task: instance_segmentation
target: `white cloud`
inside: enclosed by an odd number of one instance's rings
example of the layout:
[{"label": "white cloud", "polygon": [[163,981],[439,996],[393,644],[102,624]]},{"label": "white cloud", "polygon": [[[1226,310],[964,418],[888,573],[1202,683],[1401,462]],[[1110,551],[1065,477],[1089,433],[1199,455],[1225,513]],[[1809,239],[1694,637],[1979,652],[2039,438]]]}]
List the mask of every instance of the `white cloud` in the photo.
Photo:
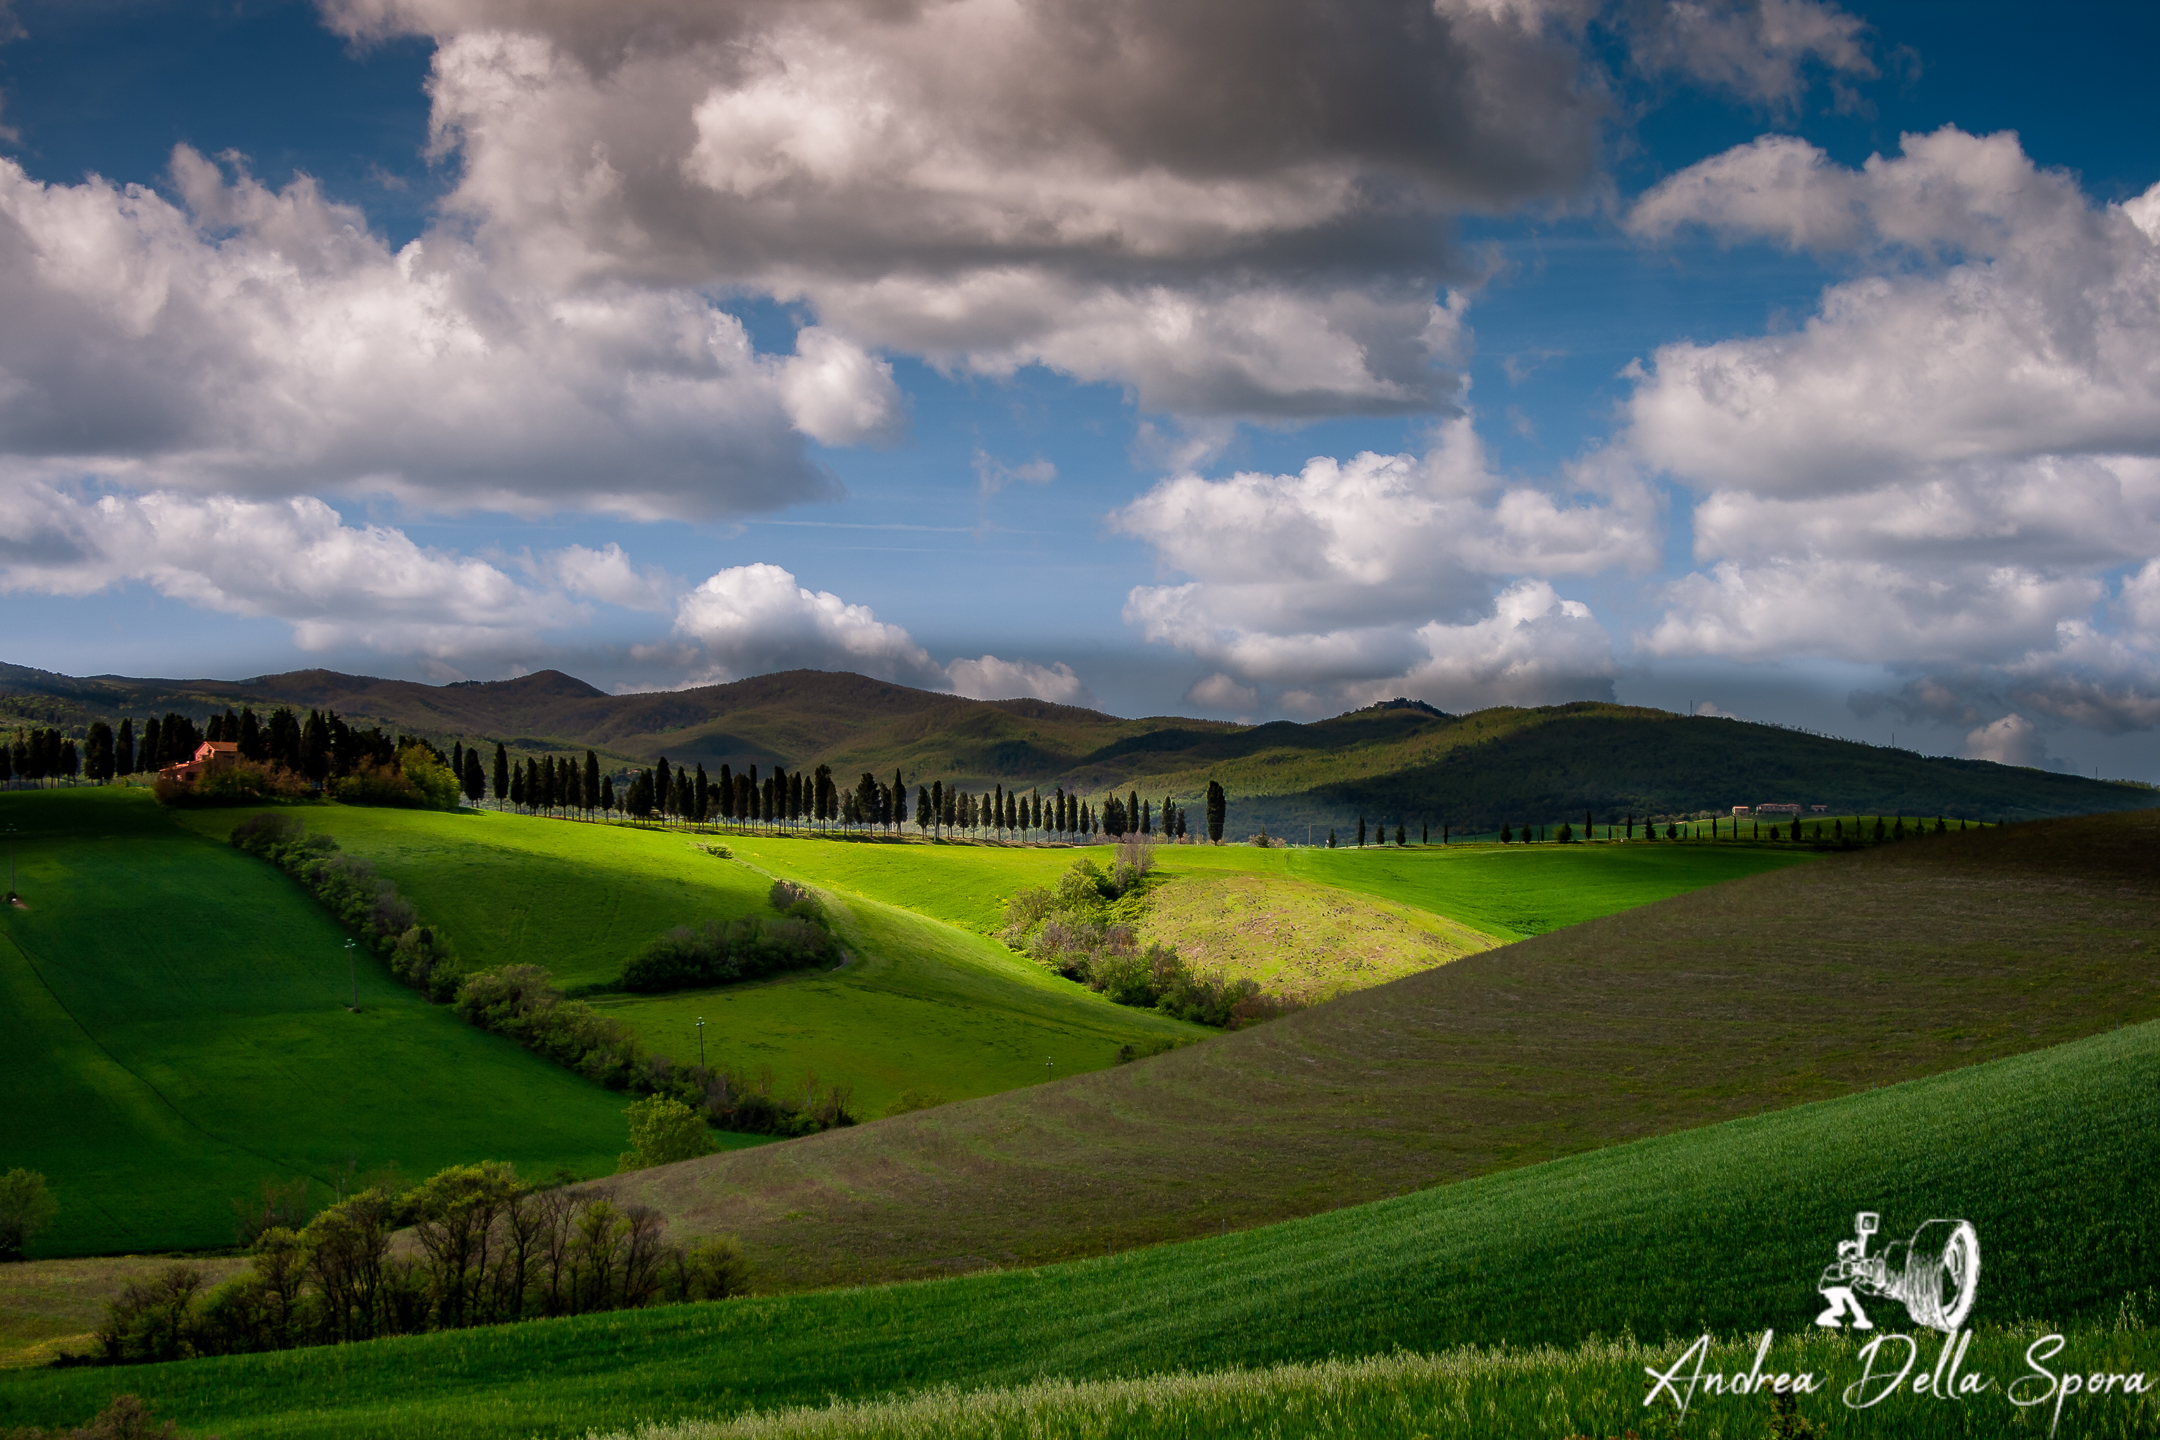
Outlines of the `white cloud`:
[{"label": "white cloud", "polygon": [[844,669],[927,688],[942,688],[947,676],[902,627],[880,621],[869,607],[845,602],[834,593],[803,588],[792,573],[774,564],[757,563],[720,570],[683,597],[679,603],[673,630],[684,646],[652,657],[695,667],[694,684],[716,683],[758,673],[793,668]]},{"label": "white cloud", "polygon": [[[1807,89],[1810,69],[1829,71],[1836,82],[1874,78],[1878,72],[1864,40],[1865,22],[1834,5],[1810,0],[1741,0],[1737,3],[1706,3],[1702,0],[1673,0],[1650,10],[1647,22],[1636,26],[1632,58],[1640,69],[1683,72],[1710,85],[1780,109],[1795,108]],[[1838,98],[1849,108],[1853,97],[1840,85]]]},{"label": "white cloud", "polygon": [[1003,660],[987,653],[977,659],[955,659],[944,668],[952,692],[968,698],[986,700],[1033,698],[1069,705],[1091,706],[1095,700],[1070,666],[1062,661],[1046,667],[1031,662]]},{"label": "white cloud", "polygon": [[1212,0],[1170,7],[1129,0],[940,0],[901,6],[858,0],[731,6],[651,1],[602,6],[503,0],[331,0],[332,22],[354,36],[423,33],[437,41],[431,90],[437,146],[463,162],[452,205],[491,253],[551,290],[607,281],[751,291],[809,305],[822,327],[860,346],[917,354],[951,370],[1000,375],[1033,363],[1131,388],[1144,408],[1194,414],[1307,415],[1445,407],[1456,324],[1431,304],[1438,287],[1479,270],[1448,238],[1446,219],[1573,196],[1592,173],[1605,96],[1577,46],[1583,6],[1395,1],[1348,7],[1307,0]]},{"label": "white cloud", "polygon": [[1717,656],[1742,660],[1768,660],[1809,654],[1865,662],[1934,663],[1998,659],[2020,647],[2048,643],[2064,614],[2091,608],[2103,591],[2097,580],[2006,566],[1932,572],[1870,561],[1788,556],[1753,564],[1725,561],[1666,586],[1664,614],[1636,643],[1659,657]]},{"label": "white cloud", "polygon": [[559,591],[524,585],[487,562],[420,546],[394,527],[346,525],[330,506],[311,498],[266,501],[169,493],[82,501],[46,486],[27,482],[0,488],[0,591],[84,595],[134,580],[204,610],[285,620],[304,651],[351,647],[441,657],[492,651],[542,629],[582,621],[588,613]]},{"label": "white cloud", "polygon": [[1629,402],[1630,444],[1650,462],[1705,488],[1790,496],[1861,492],[1921,478],[1958,480],[1962,467],[2025,463],[2046,456],[2160,456],[2160,246],[2138,216],[2160,214],[2160,186],[2132,206],[2089,205],[2070,175],[2034,168],[2011,135],[1976,137],[1947,129],[1906,139],[1900,158],[1874,158],[1859,172],[1837,170],[1801,142],[1769,139],[1702,163],[1655,188],[1633,212],[1639,232],[1662,236],[1684,223],[1702,223],[1729,237],[1866,248],[1884,268],[1826,289],[1819,312],[1798,333],[1660,348]]},{"label": "white cloud", "polygon": [[1034,486],[1046,485],[1055,480],[1057,471],[1054,463],[1041,457],[1016,465],[1009,465],[997,459],[978,447],[974,453],[972,463],[981,496],[985,499],[995,495],[1016,482]]},{"label": "white cloud", "polygon": [[306,176],[273,193],[235,164],[230,175],[183,145],[172,159],[185,210],[140,186],[40,184],[0,159],[0,456],[13,456],[17,473],[93,473],[130,486],[263,495],[322,490],[392,493],[426,509],[601,510],[636,516],[720,515],[838,494],[836,482],[806,459],[797,425],[823,439],[867,436],[894,400],[889,377],[846,344],[806,331],[803,354],[785,360],[756,355],[739,321],[690,292],[601,283],[570,293],[525,284],[471,243],[439,232],[393,253],[351,208],[326,202]]},{"label": "white cloud", "polygon": [[[1296,475],[1241,473],[1220,481],[1187,474],[1166,479],[1112,517],[1114,527],[1150,542],[1165,567],[1195,577],[1185,583],[1137,587],[1129,594],[1124,615],[1148,640],[1181,648],[1247,686],[1288,687],[1291,708],[1332,705],[1339,696],[1421,677],[1440,693],[1532,696],[1586,685],[1599,694],[1609,690],[1610,646],[1603,630],[1542,583],[1507,590],[1493,609],[1505,577],[1583,574],[1655,564],[1657,504],[1649,489],[1625,467],[1596,454],[1570,470],[1573,494],[1503,480],[1490,471],[1469,418],[1443,423],[1432,449],[1422,456],[1362,454],[1346,461],[1317,456]],[[1587,621],[1606,650],[1586,662],[1577,620]],[[1522,647],[1557,644],[1550,669]],[[1551,624],[1533,620],[1523,605],[1561,617]]]},{"label": "white cloud", "polygon": [[636,567],[619,545],[611,542],[597,550],[577,544],[545,554],[527,568],[571,593],[634,610],[661,613],[671,610],[685,585],[658,567]]},{"label": "white cloud", "polygon": [[810,325],[797,333],[796,354],[780,366],[780,396],[797,428],[826,445],[841,446],[895,437],[903,411],[889,363],[873,358],[857,346],[825,330]]},{"label": "white cloud", "polygon": [[2044,742],[2037,728],[2022,715],[2011,713],[1991,723],[1971,730],[1965,738],[1965,751],[1968,758],[1993,761],[2000,764],[2038,768],[2046,764]]},{"label": "white cloud", "polygon": [[1217,672],[1196,681],[1185,693],[1184,701],[1208,712],[1238,714],[1250,712],[1258,703],[1258,692],[1251,687],[1241,684],[1229,675]]},{"label": "white cloud", "polygon": [[1851,258],[1862,273],[1825,289],[1819,310],[1797,332],[1662,348],[1637,379],[1619,449],[1696,487],[1694,554],[1703,569],[1666,588],[1664,614],[1639,641],[1650,654],[1758,659],[1816,655],[1916,669],[1968,716],[2003,704],[2106,730],[2155,724],[2156,671],[2141,568],[2118,598],[2132,628],[2113,638],[2095,628],[2117,569],[2150,564],[2160,545],[2160,185],[2127,205],[2092,204],[2069,174],[2035,167],[2011,134],[1977,137],[1948,128],[1903,139],[1902,153],[1847,170],[1801,140],[1770,136],[1711,158],[1652,189],[1628,217],[1637,235],[1660,240],[1699,226],[1727,241],[1759,240]]}]

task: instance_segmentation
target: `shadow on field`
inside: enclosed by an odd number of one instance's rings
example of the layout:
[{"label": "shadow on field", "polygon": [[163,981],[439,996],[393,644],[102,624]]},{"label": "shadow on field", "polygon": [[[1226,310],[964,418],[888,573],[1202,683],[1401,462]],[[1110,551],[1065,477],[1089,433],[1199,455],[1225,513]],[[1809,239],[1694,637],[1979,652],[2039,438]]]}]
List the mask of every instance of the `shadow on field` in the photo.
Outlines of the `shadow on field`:
[{"label": "shadow on field", "polygon": [[1308,1214],[1617,1143],[1933,1074],[2160,1016],[2160,811],[2147,810],[1929,837],[1728,883],[1476,955],[1255,1028],[1143,1062],[763,1149],[648,1171],[609,1182],[625,1197],[661,1206],[678,1238],[720,1230],[739,1236],[768,1287],[786,1288],[919,1276],[1096,1254]]}]

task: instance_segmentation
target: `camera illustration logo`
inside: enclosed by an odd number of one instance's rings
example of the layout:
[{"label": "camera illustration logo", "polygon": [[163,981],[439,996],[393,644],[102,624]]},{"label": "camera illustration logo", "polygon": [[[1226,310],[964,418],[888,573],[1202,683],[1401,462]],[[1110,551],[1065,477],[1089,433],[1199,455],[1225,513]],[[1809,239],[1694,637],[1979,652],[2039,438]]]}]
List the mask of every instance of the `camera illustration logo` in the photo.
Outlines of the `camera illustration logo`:
[{"label": "camera illustration logo", "polygon": [[1824,1269],[1817,1288],[1828,1303],[1815,1324],[1830,1329],[1844,1328],[1849,1317],[1852,1330],[1872,1330],[1874,1325],[1859,1302],[1859,1296],[1899,1301],[1915,1324],[1955,1335],[1969,1316],[1975,1300],[1980,1268],[1980,1249],[1976,1228],[1964,1219],[1929,1219],[1906,1241],[1888,1243],[1878,1255],[1867,1255],[1868,1243],[1881,1227],[1878,1213],[1862,1211],[1855,1216],[1856,1238],[1839,1242],[1836,1260]]}]

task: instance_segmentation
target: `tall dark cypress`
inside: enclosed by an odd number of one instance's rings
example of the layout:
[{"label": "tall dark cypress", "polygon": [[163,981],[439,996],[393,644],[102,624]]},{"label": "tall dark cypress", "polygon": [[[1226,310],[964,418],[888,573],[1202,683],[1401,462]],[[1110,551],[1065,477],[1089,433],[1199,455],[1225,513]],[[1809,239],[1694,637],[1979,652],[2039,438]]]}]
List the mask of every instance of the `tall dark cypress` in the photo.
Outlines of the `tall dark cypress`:
[{"label": "tall dark cypress", "polygon": [[468,799],[477,805],[485,798],[487,791],[486,777],[482,768],[479,751],[474,749],[465,753],[465,771],[460,777],[463,791]]},{"label": "tall dark cypress", "polygon": [[1359,816],[1356,835],[1356,844],[1360,849],[1366,845],[1367,827],[1364,817]]},{"label": "tall dark cypress", "polygon": [[891,823],[896,829],[907,820],[907,794],[904,780],[901,770],[897,767],[890,787],[892,812]]},{"label": "tall dark cypress", "polygon": [[524,808],[526,796],[526,768],[523,760],[513,763],[509,787],[509,798],[512,804],[518,808]]},{"label": "tall dark cypress", "polygon": [[732,821],[736,814],[734,778],[730,766],[723,762],[720,769],[717,785],[719,792],[718,803],[720,815],[723,820]]},{"label": "tall dark cypress", "polygon": [[500,804],[511,801],[511,778],[510,763],[504,746],[499,742],[495,748],[492,783],[494,798]]},{"label": "tall dark cypress", "polygon": [[703,766],[701,761],[696,766],[693,792],[694,818],[701,823],[706,820],[711,800],[711,785]]},{"label": "tall dark cypress", "polygon": [[930,794],[931,802],[931,814],[934,822],[942,826],[946,815],[946,797],[942,780],[933,781]]},{"label": "tall dark cypress", "polygon": [[1220,843],[1226,816],[1226,796],[1222,786],[1212,778],[1208,783],[1206,793],[1206,817],[1208,837],[1211,843]]},{"label": "tall dark cypress", "polygon": [[124,717],[120,725],[116,742],[116,759],[117,774],[126,775],[136,774],[135,739],[132,717]]},{"label": "tall dark cypress", "polygon": [[161,768],[163,762],[161,756],[162,743],[161,724],[157,717],[151,716],[145,720],[138,755],[139,770],[153,773]]},{"label": "tall dark cypress", "polygon": [[454,744],[451,767],[453,773],[461,782],[464,774],[464,749],[460,741]]},{"label": "tall dark cypress", "polygon": [[268,750],[261,726],[251,707],[242,707],[238,740],[242,756],[250,760],[260,762],[268,758]]},{"label": "tall dark cypress", "polygon": [[654,771],[654,790],[656,807],[665,810],[666,802],[670,794],[671,774],[668,761],[663,754],[659,759]]}]

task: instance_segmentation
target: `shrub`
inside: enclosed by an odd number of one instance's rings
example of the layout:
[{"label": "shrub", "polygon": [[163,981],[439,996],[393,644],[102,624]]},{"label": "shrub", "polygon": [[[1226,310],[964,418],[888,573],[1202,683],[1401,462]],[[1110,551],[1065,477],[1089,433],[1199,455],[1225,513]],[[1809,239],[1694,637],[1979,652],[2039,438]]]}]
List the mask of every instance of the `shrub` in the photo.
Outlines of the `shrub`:
[{"label": "shrub", "polygon": [[882,1111],[884,1116],[889,1117],[944,1105],[949,1102],[945,1096],[936,1092],[911,1088],[904,1091]]},{"label": "shrub", "polygon": [[[732,922],[710,921],[699,927],[678,926],[647,945],[626,964],[619,984],[626,990],[647,993],[752,979],[787,970],[838,965],[840,952],[830,933],[819,925],[795,915],[779,917],[746,917]],[[806,898],[798,904],[815,911],[814,902]]]},{"label": "shrub", "polygon": [[663,1293],[669,1302],[715,1301],[749,1293],[752,1270],[737,1241],[725,1235],[704,1238],[672,1253],[664,1272]]},{"label": "shrub", "polygon": [[796,919],[815,924],[823,924],[822,911],[811,894],[805,887],[783,879],[774,882],[768,898],[772,908]]},{"label": "shrub", "polygon": [[46,1227],[57,1213],[57,1204],[50,1192],[44,1174],[17,1167],[0,1176],[0,1262],[23,1260],[30,1238]]},{"label": "shrub", "polygon": [[134,1394],[119,1394],[83,1426],[63,1430],[48,1431],[35,1427],[13,1429],[7,1432],[9,1440],[186,1440],[184,1435],[171,1420],[161,1424],[155,1420],[152,1407]]},{"label": "shrub", "polygon": [[629,1133],[632,1149],[618,1158],[618,1173],[673,1163],[709,1154],[714,1149],[704,1121],[693,1108],[667,1095],[656,1094],[632,1104],[625,1112],[629,1119]]}]

